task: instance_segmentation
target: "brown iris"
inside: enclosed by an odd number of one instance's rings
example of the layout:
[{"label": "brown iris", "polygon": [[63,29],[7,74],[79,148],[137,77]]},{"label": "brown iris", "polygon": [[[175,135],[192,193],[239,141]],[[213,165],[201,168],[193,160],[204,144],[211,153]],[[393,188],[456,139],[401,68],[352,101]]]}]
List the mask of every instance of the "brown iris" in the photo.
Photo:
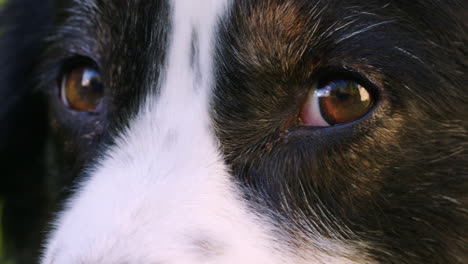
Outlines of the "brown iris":
[{"label": "brown iris", "polygon": [[349,81],[341,81],[329,84],[326,88],[328,92],[326,95],[319,97],[319,104],[324,119],[331,125],[342,123],[346,123],[354,120],[365,114],[370,108],[372,106],[371,97],[368,91],[362,86],[355,82]]},{"label": "brown iris", "polygon": [[368,89],[355,81],[337,80],[312,90],[309,94],[309,97],[301,112],[301,119],[305,125],[318,126],[328,126],[351,122],[359,118],[369,112],[374,103],[374,100]]},{"label": "brown iris", "polygon": [[102,84],[100,75],[94,68],[88,67],[75,67],[64,76],[61,83],[61,96],[62,102],[74,110],[79,111],[94,111],[99,105],[104,95],[104,87]]}]

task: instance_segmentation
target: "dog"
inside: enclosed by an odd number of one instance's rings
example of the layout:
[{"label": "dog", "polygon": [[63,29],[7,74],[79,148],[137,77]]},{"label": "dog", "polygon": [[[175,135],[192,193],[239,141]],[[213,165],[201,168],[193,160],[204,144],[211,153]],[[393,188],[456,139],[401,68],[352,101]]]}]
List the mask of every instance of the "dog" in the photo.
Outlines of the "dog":
[{"label": "dog", "polygon": [[95,0],[57,1],[11,0],[1,9],[0,94],[0,145],[5,256],[20,263],[66,264],[89,263],[270,263],[468,263],[468,2],[463,0],[442,1],[358,0],[142,0],[115,1]]}]

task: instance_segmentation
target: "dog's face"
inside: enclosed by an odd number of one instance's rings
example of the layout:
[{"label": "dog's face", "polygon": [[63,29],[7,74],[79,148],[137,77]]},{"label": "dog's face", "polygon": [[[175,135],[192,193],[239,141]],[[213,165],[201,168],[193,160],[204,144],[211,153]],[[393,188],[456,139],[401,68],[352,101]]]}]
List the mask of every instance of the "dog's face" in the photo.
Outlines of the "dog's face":
[{"label": "dog's face", "polygon": [[80,0],[68,4],[49,34],[37,74],[48,105],[49,132],[43,153],[47,158],[46,175],[48,190],[55,197],[67,197],[65,205],[59,212],[45,246],[43,264],[84,263],[464,263],[468,260],[467,205],[467,135],[468,5],[462,0],[443,3],[438,1],[324,0],[178,0],[118,1]]}]

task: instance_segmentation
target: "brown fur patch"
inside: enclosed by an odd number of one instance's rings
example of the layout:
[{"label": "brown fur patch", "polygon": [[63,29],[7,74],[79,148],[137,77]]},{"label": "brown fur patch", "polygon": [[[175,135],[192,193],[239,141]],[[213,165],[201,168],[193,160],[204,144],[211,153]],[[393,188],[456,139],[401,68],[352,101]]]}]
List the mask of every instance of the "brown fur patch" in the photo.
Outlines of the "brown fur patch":
[{"label": "brown fur patch", "polygon": [[[308,21],[314,18],[314,14],[301,11],[301,6],[294,2],[288,1],[281,1],[269,0],[246,4],[248,8],[244,6],[238,7],[243,9],[235,13],[242,14],[243,18],[237,20],[236,28],[241,36],[232,43],[238,54],[239,60],[252,70],[270,74],[280,75],[284,78],[288,79],[297,73],[307,47],[304,43],[309,43],[314,31],[315,30],[304,30],[308,25]],[[301,71],[305,71],[301,66]]]}]

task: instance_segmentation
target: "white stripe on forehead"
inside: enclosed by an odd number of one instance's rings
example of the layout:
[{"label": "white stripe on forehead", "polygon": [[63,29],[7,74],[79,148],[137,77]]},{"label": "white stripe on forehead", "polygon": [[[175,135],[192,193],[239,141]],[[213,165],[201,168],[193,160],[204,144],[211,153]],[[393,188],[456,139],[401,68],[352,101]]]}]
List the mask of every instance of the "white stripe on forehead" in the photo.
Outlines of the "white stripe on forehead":
[{"label": "white stripe on forehead", "polygon": [[[202,80],[201,86],[205,89],[209,88],[212,76],[213,47],[214,41],[214,33],[217,22],[228,4],[228,0],[172,0],[173,10],[174,13],[172,21],[173,33],[170,42],[167,82],[167,87],[178,87],[178,89],[173,89],[163,92],[172,94],[182,94],[190,97],[193,93],[192,88],[195,83],[194,80],[198,77],[193,74],[201,74]],[[198,55],[192,54],[195,50]],[[193,67],[199,67],[198,71]],[[193,59],[197,60],[194,65]]]},{"label": "white stripe on forehead", "polygon": [[169,47],[166,65],[166,71],[162,71],[160,82],[160,97],[157,101],[156,106],[159,110],[154,109],[154,97],[148,98],[146,111],[151,115],[155,112],[161,118],[168,118],[160,115],[162,113],[177,114],[177,118],[173,118],[171,124],[165,124],[169,128],[180,127],[182,130],[186,128],[186,121],[196,119],[198,124],[191,124],[200,127],[206,127],[209,120],[208,109],[212,87],[214,79],[212,66],[216,26],[229,4],[229,0],[170,0],[173,14],[171,24],[172,33],[169,37]]},{"label": "white stripe on forehead", "polygon": [[113,263],[183,263],[190,264],[213,263],[227,264],[242,263],[350,263],[339,258],[324,256],[316,251],[308,257],[299,254],[294,257],[286,244],[278,243],[279,237],[274,238],[270,229],[273,225],[248,211],[230,176],[221,156],[210,118],[209,104],[214,82],[213,68],[214,40],[218,20],[229,7],[228,0],[172,0],[172,23],[166,62],[158,86],[160,93],[148,95],[135,119],[129,121],[129,129],[121,134],[115,144],[93,170],[89,172],[89,178],[84,182],[56,223],[56,228],[49,241],[42,264]]},{"label": "white stripe on forehead", "polygon": [[160,91],[159,95],[150,94],[134,120],[129,121],[129,128],[116,141],[116,145],[106,153],[105,158],[90,173],[89,179],[84,182],[56,223],[57,227],[47,246],[44,264],[77,263],[219,263],[273,263],[280,261],[258,219],[246,211],[239,199],[217,147],[217,141],[214,135],[208,109],[213,80],[212,66],[214,33],[216,29],[216,22],[228,5],[227,1],[215,0],[173,0],[172,5],[172,24],[166,65],[158,85]]}]

